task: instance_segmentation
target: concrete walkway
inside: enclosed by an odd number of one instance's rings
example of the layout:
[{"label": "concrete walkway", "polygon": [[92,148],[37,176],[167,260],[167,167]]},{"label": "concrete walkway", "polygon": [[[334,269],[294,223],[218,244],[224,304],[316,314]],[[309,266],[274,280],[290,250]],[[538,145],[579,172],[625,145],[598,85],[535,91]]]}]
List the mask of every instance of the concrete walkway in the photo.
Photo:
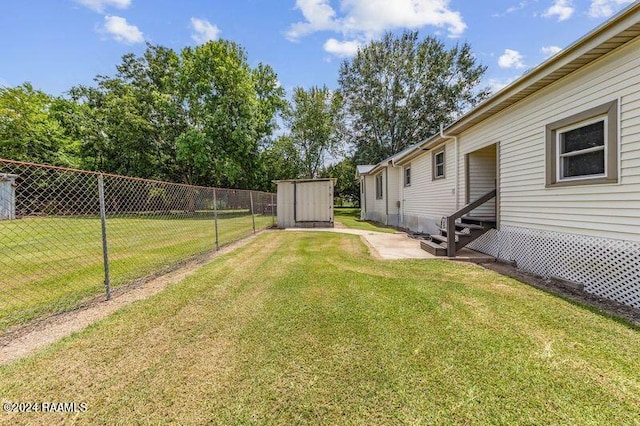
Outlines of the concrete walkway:
[{"label": "concrete walkway", "polygon": [[355,235],[359,235],[371,251],[374,256],[383,259],[430,259],[464,261],[479,263],[495,262],[493,257],[465,248],[459,251],[456,258],[438,257],[430,254],[420,248],[420,240],[411,238],[404,232],[386,233],[364,230],[336,227],[334,228],[288,228],[284,231],[299,232],[326,232],[341,233]]}]

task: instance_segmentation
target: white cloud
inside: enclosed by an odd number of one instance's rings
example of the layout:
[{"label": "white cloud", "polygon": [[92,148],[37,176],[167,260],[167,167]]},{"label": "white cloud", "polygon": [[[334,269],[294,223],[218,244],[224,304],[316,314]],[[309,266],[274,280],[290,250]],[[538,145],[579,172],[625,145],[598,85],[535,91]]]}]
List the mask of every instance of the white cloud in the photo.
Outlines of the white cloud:
[{"label": "white cloud", "polygon": [[635,0],[592,0],[588,13],[589,16],[594,18],[609,17],[615,13],[619,9],[633,2]]},{"label": "white cloud", "polygon": [[544,12],[543,16],[548,17],[557,17],[559,22],[564,21],[570,18],[573,14],[575,10],[571,0],[555,0],[554,4],[550,7]]},{"label": "white cloud", "polygon": [[108,7],[114,7],[120,9],[125,9],[129,7],[131,3],[131,0],[75,0],[79,3],[101,14]]},{"label": "white cloud", "polygon": [[518,4],[510,6],[503,12],[499,13],[495,13],[491,16],[493,17],[503,17],[523,9],[528,6],[528,2],[527,0],[523,0],[518,3]]},{"label": "white cloud", "polygon": [[[396,0],[392,2],[387,0],[339,0],[339,15],[331,5],[328,0],[296,0],[296,7],[302,12],[305,21],[292,24],[286,34],[287,38],[293,41],[315,32],[324,31],[329,31],[341,34],[346,40],[340,41],[330,38],[325,45],[325,51],[328,44],[344,54],[344,48],[353,50],[355,42],[350,40],[358,40],[362,42],[376,38],[386,31],[402,28],[416,29],[426,26],[446,29],[450,37],[458,37],[462,35],[467,27],[460,13],[449,8],[450,0]],[[338,44],[345,45],[338,49]]]},{"label": "white cloud", "polygon": [[498,64],[501,68],[505,69],[512,68],[523,68],[526,66],[523,62],[523,57],[521,53],[515,50],[509,49],[505,49],[504,53],[500,56],[498,60]]},{"label": "white cloud", "polygon": [[429,25],[439,28],[446,28],[452,37],[458,37],[465,31],[466,26],[460,13],[449,9],[449,0],[397,0],[393,2],[386,0],[342,0],[342,9],[347,12],[343,22],[343,27],[348,31],[364,32],[378,34],[390,29],[399,28],[418,28]]},{"label": "white cloud", "polygon": [[548,58],[556,54],[562,50],[560,47],[551,45],[553,46],[543,46],[540,50],[541,53],[547,58]]},{"label": "white cloud", "polygon": [[287,33],[287,37],[291,40],[296,40],[303,36],[310,34],[317,31],[332,30],[338,30],[339,26],[335,19],[336,13],[330,5],[328,0],[296,0],[296,8],[300,9],[306,21],[293,24]]},{"label": "white cloud", "polygon": [[139,43],[144,41],[143,33],[134,25],[128,23],[126,19],[122,17],[105,15],[104,31],[112,36],[117,42],[132,43]]},{"label": "white cloud", "polygon": [[354,56],[357,52],[361,44],[357,41],[346,41],[342,42],[337,40],[332,37],[325,42],[323,46],[325,51],[339,57],[347,57]]},{"label": "white cloud", "polygon": [[191,36],[193,40],[200,44],[205,43],[211,40],[216,40],[221,32],[219,28],[208,21],[203,19],[192,17],[191,20],[191,27],[194,31]]}]

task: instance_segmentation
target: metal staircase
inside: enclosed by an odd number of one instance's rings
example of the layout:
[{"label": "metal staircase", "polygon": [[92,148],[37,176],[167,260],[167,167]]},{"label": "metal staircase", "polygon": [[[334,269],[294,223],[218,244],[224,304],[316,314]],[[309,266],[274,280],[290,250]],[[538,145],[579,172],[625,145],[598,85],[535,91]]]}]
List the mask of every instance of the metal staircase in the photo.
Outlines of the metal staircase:
[{"label": "metal staircase", "polygon": [[421,248],[426,251],[436,256],[442,256],[455,257],[458,251],[491,229],[496,227],[496,220],[495,215],[492,217],[482,217],[464,216],[492,199],[496,197],[496,190],[494,189],[446,218],[441,229],[439,235],[431,235],[431,241],[421,241]]}]

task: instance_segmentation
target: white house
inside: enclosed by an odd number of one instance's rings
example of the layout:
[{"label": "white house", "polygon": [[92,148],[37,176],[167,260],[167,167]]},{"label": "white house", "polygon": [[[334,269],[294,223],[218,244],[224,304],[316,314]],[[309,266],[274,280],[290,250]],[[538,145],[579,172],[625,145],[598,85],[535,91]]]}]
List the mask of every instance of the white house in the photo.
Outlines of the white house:
[{"label": "white house", "polygon": [[[375,165],[359,167],[362,201],[362,218],[381,222],[432,235],[432,241],[423,243],[423,247],[435,254],[452,256],[464,245],[506,261],[515,262],[519,268],[547,277],[555,277],[583,284],[586,291],[640,308],[640,3],[636,2],[621,13],[497,93],[437,134]],[[465,206],[478,199],[480,205]],[[456,239],[446,238],[455,232]]]}]

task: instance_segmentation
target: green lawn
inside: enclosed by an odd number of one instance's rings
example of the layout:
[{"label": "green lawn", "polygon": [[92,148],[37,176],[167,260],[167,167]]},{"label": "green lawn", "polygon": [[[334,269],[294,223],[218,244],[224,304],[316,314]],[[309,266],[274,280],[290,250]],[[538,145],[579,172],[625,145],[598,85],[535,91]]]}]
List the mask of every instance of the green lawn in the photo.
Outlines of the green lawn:
[{"label": "green lawn", "polygon": [[[96,218],[28,218],[19,220],[0,222],[0,332],[10,326],[30,320],[42,315],[60,312],[77,306],[84,298],[104,291],[103,259],[100,221]],[[215,231],[213,217],[187,218],[137,217],[108,218],[108,236],[112,287],[117,287],[134,279],[152,274],[186,259],[215,249]],[[219,219],[219,244],[224,245],[248,235],[252,232],[252,220],[249,214],[238,215],[228,214]],[[264,228],[272,224],[272,217],[257,215],[256,228]]]},{"label": "green lawn", "polygon": [[[0,368],[0,385],[3,401],[86,401],[89,410],[74,418],[81,423],[271,424],[321,423],[326,424],[637,424],[640,419],[640,331],[478,266],[444,261],[381,261],[371,258],[358,237],[343,234],[271,232],[226,256],[218,258],[190,277],[147,300],[130,305],[110,317],[28,359]],[[5,423],[53,424],[62,421],[63,414],[1,414]]]},{"label": "green lawn", "polygon": [[360,219],[360,208],[334,208],[334,220],[343,224],[348,228],[368,230],[389,233],[397,232],[393,227],[387,227],[371,221],[365,221]]}]

